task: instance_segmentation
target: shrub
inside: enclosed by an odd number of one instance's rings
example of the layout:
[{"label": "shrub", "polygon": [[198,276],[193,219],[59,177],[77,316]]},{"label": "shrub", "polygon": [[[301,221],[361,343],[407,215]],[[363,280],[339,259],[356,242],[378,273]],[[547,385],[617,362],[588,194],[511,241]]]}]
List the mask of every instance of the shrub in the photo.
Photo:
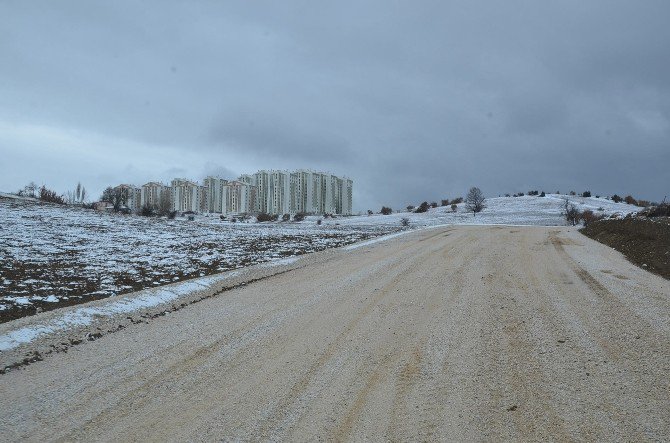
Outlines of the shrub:
[{"label": "shrub", "polygon": [[271,220],[274,221],[278,221],[279,217],[279,215],[278,214],[274,214],[271,216]]},{"label": "shrub", "polygon": [[305,213],[296,213],[294,216],[294,221],[302,221],[305,219],[306,215]]},{"label": "shrub", "polygon": [[257,218],[257,222],[265,222],[272,221],[272,219],[273,219],[271,215],[266,213],[260,213],[255,217]]},{"label": "shrub", "polygon": [[368,216],[369,216],[373,215],[373,211],[371,210],[367,210],[367,212]]},{"label": "shrub", "polygon": [[410,221],[409,218],[405,217],[404,217],[400,219],[401,226],[406,227],[408,227],[410,225]]},{"label": "shrub", "polygon": [[543,190],[539,196],[541,197],[545,197],[546,195],[544,191]]},{"label": "shrub", "polygon": [[283,214],[282,219],[283,222],[287,222],[289,221],[291,217],[290,214]]},{"label": "shrub", "polygon": [[582,197],[591,197],[591,192],[589,191],[585,191],[582,193]]},{"label": "shrub", "polygon": [[637,205],[641,207],[647,207],[651,206],[651,203],[649,201],[643,200],[638,200]]},{"label": "shrub", "polygon": [[616,194],[615,194],[611,196],[611,200],[616,203],[623,201],[623,198],[619,196]]},{"label": "shrub", "polygon": [[441,206],[449,206],[449,200],[447,199],[442,199],[441,202]]},{"label": "shrub", "polygon": [[428,211],[429,205],[428,203],[424,201],[424,202],[421,203],[418,208],[416,208],[414,212],[417,213],[423,213]]},{"label": "shrub", "polygon": [[389,207],[382,206],[380,213],[384,215],[389,215],[393,213],[393,210]]},{"label": "shrub", "polygon": [[65,201],[63,197],[59,195],[54,191],[49,189],[43,186],[39,190],[39,200],[46,202],[60,204],[65,204]]},{"label": "shrub", "polygon": [[661,203],[661,204],[655,206],[650,209],[648,217],[655,217],[670,216],[670,204],[665,203]]},{"label": "shrub", "polygon": [[600,220],[604,218],[604,215],[600,214],[596,214],[592,211],[590,210],[586,210],[581,213],[581,219],[582,221],[584,226],[586,227],[591,223]]},{"label": "shrub", "polygon": [[168,219],[175,219],[177,215],[177,211],[175,210],[171,211],[167,214]]},{"label": "shrub", "polygon": [[532,191],[529,191],[528,194],[530,196],[535,196],[539,195],[539,192],[536,190]]},{"label": "shrub", "polygon": [[510,197],[511,196],[508,192],[507,194],[506,192],[505,197]]},{"label": "shrub", "polygon": [[459,204],[463,202],[463,197],[458,197],[454,199],[450,202],[453,204]]},{"label": "shrub", "polygon": [[322,224],[322,220],[320,219],[318,219],[316,223],[318,224],[316,225],[321,225]]},{"label": "shrub", "polygon": [[149,205],[143,205],[140,211],[139,215],[147,217],[150,217],[154,215],[154,213],[153,208]]},{"label": "shrub", "polygon": [[437,202],[431,202],[430,205],[431,208],[436,208],[438,206]]},{"label": "shrub", "polygon": [[638,202],[630,195],[629,195],[624,198],[625,203],[638,206]]},{"label": "shrub", "polygon": [[406,208],[408,212],[410,212],[414,210],[415,208],[416,207],[412,205],[408,205]]},{"label": "shrub", "polygon": [[572,196],[575,196],[576,195],[575,191],[570,191],[570,193],[568,193]]},{"label": "shrub", "polygon": [[457,206],[456,204],[452,204],[451,207],[452,212],[456,212],[457,210]]}]

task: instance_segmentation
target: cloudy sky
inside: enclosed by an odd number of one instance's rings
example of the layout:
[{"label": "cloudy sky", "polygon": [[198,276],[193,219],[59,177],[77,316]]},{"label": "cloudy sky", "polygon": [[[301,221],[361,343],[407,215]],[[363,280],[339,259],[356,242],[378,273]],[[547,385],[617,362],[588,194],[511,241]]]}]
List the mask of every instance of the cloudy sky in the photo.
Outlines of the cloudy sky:
[{"label": "cloudy sky", "polygon": [[183,177],[200,180],[210,173],[230,178],[260,169],[310,168],[348,176],[354,180],[354,210],[377,209],[383,204],[398,207],[465,194],[475,184],[489,197],[531,189],[628,194],[658,201],[670,192],[670,4],[667,0],[461,1],[145,1],[61,1],[1,0],[0,5],[0,191],[14,191],[31,180],[65,193],[81,181],[96,198],[106,185]]}]

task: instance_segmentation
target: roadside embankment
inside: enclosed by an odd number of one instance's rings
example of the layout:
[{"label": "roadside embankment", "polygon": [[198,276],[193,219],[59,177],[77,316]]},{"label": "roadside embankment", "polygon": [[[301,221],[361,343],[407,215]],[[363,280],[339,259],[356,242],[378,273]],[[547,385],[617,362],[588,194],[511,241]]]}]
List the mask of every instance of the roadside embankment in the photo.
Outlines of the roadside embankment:
[{"label": "roadside embankment", "polygon": [[633,217],[628,217],[623,219],[613,220],[607,219],[595,222],[579,231],[585,235],[617,250],[622,253],[633,263],[670,280],[670,218],[664,217],[653,218]]}]

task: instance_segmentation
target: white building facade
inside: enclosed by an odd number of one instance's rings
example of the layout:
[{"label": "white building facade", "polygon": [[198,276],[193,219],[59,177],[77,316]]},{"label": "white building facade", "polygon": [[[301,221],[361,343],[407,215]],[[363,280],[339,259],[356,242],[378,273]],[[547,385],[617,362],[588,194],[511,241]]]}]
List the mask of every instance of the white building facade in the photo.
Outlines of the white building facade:
[{"label": "white building facade", "polygon": [[201,207],[202,191],[200,186],[196,183],[189,180],[176,178],[178,179],[172,179],[171,186],[172,210],[180,212],[201,212]]}]

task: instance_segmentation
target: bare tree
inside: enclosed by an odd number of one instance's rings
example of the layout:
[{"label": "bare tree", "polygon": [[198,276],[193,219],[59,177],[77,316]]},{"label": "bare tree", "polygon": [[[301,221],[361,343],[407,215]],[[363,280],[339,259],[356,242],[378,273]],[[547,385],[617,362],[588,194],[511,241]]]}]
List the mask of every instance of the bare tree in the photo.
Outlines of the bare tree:
[{"label": "bare tree", "polygon": [[104,190],[100,200],[111,203],[114,207],[114,211],[118,211],[126,204],[128,196],[126,190],[119,187],[113,188],[109,187]]},{"label": "bare tree", "polygon": [[482,211],[486,207],[484,203],[485,199],[481,190],[476,187],[471,187],[466,197],[465,201],[466,205],[466,209],[473,212],[473,217],[477,213]]},{"label": "bare tree", "polygon": [[171,194],[167,191],[163,191],[160,195],[157,207],[157,211],[159,215],[163,216],[165,215],[169,215],[172,210],[172,203]]}]

